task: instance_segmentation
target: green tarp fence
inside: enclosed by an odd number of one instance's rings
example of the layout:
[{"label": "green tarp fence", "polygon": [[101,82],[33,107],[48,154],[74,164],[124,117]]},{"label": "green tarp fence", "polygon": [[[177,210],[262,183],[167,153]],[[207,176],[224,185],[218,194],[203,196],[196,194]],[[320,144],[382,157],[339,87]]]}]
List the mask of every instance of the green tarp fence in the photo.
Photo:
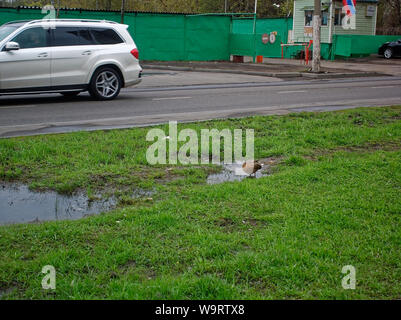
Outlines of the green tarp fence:
[{"label": "green tarp fence", "polygon": [[[163,61],[180,60],[202,61],[209,60],[230,60],[229,46],[231,25],[231,17],[227,16],[195,16],[168,14],[125,13],[124,23],[129,25],[129,31],[134,38],[140,52],[141,59],[146,60],[159,60]],[[82,19],[92,19],[109,20],[119,22],[122,20],[119,12],[109,12],[70,10],[60,10],[59,18]],[[39,19],[43,18],[44,16],[39,9],[28,9],[0,8],[0,24],[14,20]]]},{"label": "green tarp fence", "polygon": [[[256,34],[253,34],[254,19],[244,18],[240,19],[229,16],[215,15],[201,15],[197,16],[173,14],[134,13],[128,12],[125,16],[124,23],[128,24],[130,33],[132,34],[139,49],[141,60],[157,60],[164,61],[185,60],[190,61],[229,60],[231,54],[236,55],[248,56],[261,55],[265,57],[276,58],[281,57],[281,42],[288,43],[288,33],[292,28],[293,22],[292,18],[258,19],[256,23]],[[401,36],[337,35],[333,35],[333,44],[322,44],[322,55],[324,59],[329,59],[368,55],[377,53],[378,49],[383,43],[401,38]],[[121,22],[120,12],[73,10],[66,10],[60,9],[59,18],[93,19],[108,20]],[[25,8],[0,8],[0,24],[14,20],[40,19],[44,17],[40,9]],[[304,47],[284,47],[284,58],[291,58]],[[277,33],[275,44],[263,44],[261,35],[273,33]]]},{"label": "green tarp fence", "polygon": [[[271,58],[277,58],[281,57],[281,42],[287,43],[288,39],[288,31],[292,29],[292,18],[279,18],[275,19],[257,19],[256,24],[256,33],[253,35],[254,19],[234,19],[232,22],[232,31],[230,43],[230,50],[231,54],[249,56],[260,55]],[[265,44],[262,41],[262,35],[273,33],[274,31],[277,35],[276,40],[273,44],[269,42]],[[289,58],[289,55],[286,49],[285,53]]]},{"label": "green tarp fence", "polygon": [[345,57],[366,56],[372,54],[377,54],[380,46],[386,42],[394,41],[400,39],[401,39],[401,35],[390,36],[380,35],[333,35],[333,41],[332,54],[331,58],[341,57]]},{"label": "green tarp fence", "polygon": [[[293,26],[293,18],[274,18],[272,19],[258,19],[256,25],[256,35],[253,34],[253,27],[254,23],[253,19],[235,19],[232,23],[232,31],[230,45],[230,50],[231,54],[248,56],[261,55],[268,58],[280,58],[282,55],[281,43],[288,44],[288,34]],[[283,54],[284,58],[292,58],[296,55],[298,51],[303,51],[305,50],[304,46],[287,46],[283,48]],[[265,44],[262,41],[262,34],[269,34],[272,32],[277,32],[276,42],[273,44],[269,43]],[[321,51],[323,59],[330,59],[331,55],[331,45],[322,43],[321,47]],[[313,46],[309,49],[312,50]]]},{"label": "green tarp fence", "polygon": [[264,44],[262,41],[263,34],[231,34],[230,43],[230,51],[232,55],[249,56],[260,55],[265,57],[276,58],[281,58],[281,42],[282,40],[280,36],[276,36],[276,40],[273,44],[271,43]]}]

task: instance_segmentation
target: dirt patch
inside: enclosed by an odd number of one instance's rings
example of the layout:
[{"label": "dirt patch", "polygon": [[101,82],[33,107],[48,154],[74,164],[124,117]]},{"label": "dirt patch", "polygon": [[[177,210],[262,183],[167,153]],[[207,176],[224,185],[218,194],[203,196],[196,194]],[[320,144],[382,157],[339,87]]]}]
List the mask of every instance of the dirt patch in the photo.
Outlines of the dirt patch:
[{"label": "dirt patch", "polygon": [[401,142],[394,142],[388,141],[390,142],[378,143],[373,143],[362,146],[340,147],[335,151],[359,152],[363,152],[388,151],[396,151],[401,149]]},{"label": "dirt patch", "polygon": [[12,286],[1,286],[0,284],[0,299],[1,299],[5,296],[9,295],[10,294],[14,291],[18,290],[18,286],[15,284],[10,285]]},{"label": "dirt patch", "polygon": [[263,172],[269,175],[273,174],[277,169],[276,167],[279,165],[283,162],[285,157],[283,156],[273,156],[275,157],[270,157],[259,159],[259,163],[263,164]]},{"label": "dirt patch", "polygon": [[262,158],[258,160],[259,162],[260,163],[269,166],[274,166],[279,164],[283,161],[284,157],[285,156],[275,156],[277,157],[272,157]]},{"label": "dirt patch", "polygon": [[110,184],[110,182],[120,177],[120,175],[116,174],[109,173],[105,172],[106,173],[98,174],[93,174],[89,176],[89,181],[93,184],[101,186]]},{"label": "dirt patch", "polygon": [[324,156],[331,155],[337,152],[353,152],[366,153],[370,153],[378,151],[396,151],[401,150],[401,142],[390,141],[386,141],[388,142],[370,143],[364,145],[354,146],[350,146],[338,147],[333,149],[325,150],[317,150],[311,155],[304,156],[306,159],[314,161],[318,160],[319,157]]},{"label": "dirt patch", "polygon": [[153,267],[153,266],[147,263],[146,264],[141,266],[139,265],[138,264],[136,260],[130,259],[125,263],[119,266],[118,268],[118,272],[114,271],[111,272],[111,277],[117,278],[118,277],[122,274],[128,274],[134,271],[132,270],[138,271],[141,273],[141,277],[145,280],[151,280],[157,277],[156,269],[155,271]]},{"label": "dirt patch", "polygon": [[261,227],[267,224],[265,223],[267,222],[257,219],[249,217],[238,222],[235,221],[230,218],[219,218],[215,220],[215,224],[220,227],[225,229],[226,231],[231,232],[235,230],[239,230],[243,228],[243,227],[248,228],[249,231],[251,231],[253,227]]},{"label": "dirt patch", "polygon": [[266,222],[261,220],[252,218],[250,218],[243,220],[242,223],[248,225],[256,227],[262,226],[266,225]]},{"label": "dirt patch", "polygon": [[215,224],[219,226],[224,228],[228,228],[230,229],[234,227],[236,223],[230,218],[218,218],[220,219],[216,220]]},{"label": "dirt patch", "polygon": [[392,122],[396,121],[401,120],[401,113],[397,113],[399,114],[395,114],[388,117],[386,117],[383,119],[387,122]]},{"label": "dirt patch", "polygon": [[348,118],[352,124],[359,126],[366,125],[371,127],[380,125],[382,123],[390,123],[395,122],[401,120],[401,112],[395,111],[397,110],[392,110],[391,114],[385,114],[381,117],[374,120],[376,121],[372,121],[372,119],[367,118],[363,115],[359,113],[355,113],[348,115]]},{"label": "dirt patch", "polygon": [[278,165],[283,162],[285,157],[283,156],[278,156],[274,157],[262,158],[258,160],[266,169],[268,171],[273,167]]},{"label": "dirt patch", "polygon": [[123,274],[129,274],[133,270],[137,268],[137,262],[135,260],[131,259],[129,260],[123,264],[119,265],[118,268],[119,272],[121,272]]},{"label": "dirt patch", "polygon": [[146,271],[145,278],[146,276],[147,280],[151,280],[155,278],[156,278],[157,275],[155,270],[151,269],[149,269]]}]

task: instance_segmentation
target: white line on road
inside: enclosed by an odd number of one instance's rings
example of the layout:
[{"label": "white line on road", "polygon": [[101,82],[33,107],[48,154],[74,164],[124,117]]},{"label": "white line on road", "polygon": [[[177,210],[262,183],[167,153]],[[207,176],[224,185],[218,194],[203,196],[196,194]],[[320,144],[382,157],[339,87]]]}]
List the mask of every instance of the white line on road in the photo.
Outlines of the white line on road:
[{"label": "white line on road", "polygon": [[279,94],[295,93],[304,93],[308,91],[305,90],[300,90],[296,91],[282,91],[276,92]]},{"label": "white line on road", "polygon": [[374,89],[387,88],[393,88],[396,86],[377,86],[375,87],[370,87]]},{"label": "white line on road", "polygon": [[31,108],[41,106],[39,105],[24,105],[22,106],[0,106],[0,110],[3,109],[9,109],[24,108]]},{"label": "white line on road", "polygon": [[154,98],[151,100],[155,101],[168,100],[175,100],[186,99],[190,99],[193,97],[166,97],[164,98]]}]

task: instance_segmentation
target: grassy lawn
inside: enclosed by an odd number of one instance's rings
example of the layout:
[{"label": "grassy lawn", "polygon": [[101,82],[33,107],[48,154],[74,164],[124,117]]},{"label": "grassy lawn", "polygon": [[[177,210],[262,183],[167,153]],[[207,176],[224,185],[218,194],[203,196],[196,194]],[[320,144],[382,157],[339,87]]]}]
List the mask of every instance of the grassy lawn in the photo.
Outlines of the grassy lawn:
[{"label": "grassy lawn", "polygon": [[[144,139],[149,128],[50,135],[0,140],[0,181],[22,181],[35,190],[52,189],[65,194],[82,189],[90,195],[100,191],[117,197],[120,201],[118,208],[111,212],[79,220],[0,226],[0,292],[2,298],[53,299],[92,299],[96,298],[129,299],[340,299],[401,299],[401,106],[318,113],[304,113],[281,116],[255,117],[179,125],[179,128],[255,129],[255,157],[277,159],[270,175],[262,178],[212,185],[204,183],[208,174],[219,169],[212,166],[148,166],[145,157],[146,148],[151,144]],[[57,270],[57,290],[41,289],[41,268],[52,264]],[[343,290],[341,268],[346,265],[356,266],[356,290]],[[138,188],[155,191],[152,201],[145,198],[131,199],[130,195]]]}]

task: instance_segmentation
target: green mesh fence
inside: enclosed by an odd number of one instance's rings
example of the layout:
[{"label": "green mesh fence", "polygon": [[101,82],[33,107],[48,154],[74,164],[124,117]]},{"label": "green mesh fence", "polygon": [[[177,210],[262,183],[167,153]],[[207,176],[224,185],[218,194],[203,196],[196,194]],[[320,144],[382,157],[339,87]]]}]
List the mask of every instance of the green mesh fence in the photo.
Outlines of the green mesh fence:
[{"label": "green mesh fence", "polygon": [[[233,20],[230,47],[231,54],[249,56],[260,55],[271,58],[277,58],[281,57],[281,42],[287,43],[288,39],[288,31],[292,29],[292,18],[279,18],[275,19],[258,19],[256,22],[256,34],[253,34],[254,19],[237,19]],[[264,44],[262,41],[262,35],[271,33],[273,32],[277,33],[275,44],[269,43]],[[285,52],[287,58],[287,52]]]},{"label": "green mesh fence", "polygon": [[[277,32],[280,37],[283,41],[287,42],[288,38],[288,31],[292,30],[293,22],[293,18],[270,18],[266,19],[257,19],[256,24],[256,33],[262,34],[267,33],[273,32]],[[235,34],[253,34],[253,26],[254,22],[253,19],[234,19],[232,23],[232,32]]]},{"label": "green mesh fence", "polygon": [[[126,13],[124,19],[124,23],[129,25],[129,30],[135,41],[140,51],[140,56],[142,60],[190,60],[194,61],[217,60],[229,60],[230,56],[229,48],[231,21],[231,17],[225,16],[191,16],[167,14]],[[69,10],[60,10],[59,18],[78,19],[92,19],[109,20],[119,22],[122,20],[119,12],[108,12]],[[0,24],[14,20],[39,19],[44,17],[40,10],[34,9],[26,9],[0,8]]]},{"label": "green mesh fence", "polygon": [[19,10],[11,8],[1,8],[0,11],[0,24],[3,24],[10,21],[19,20],[41,19],[45,15],[41,14],[41,10],[29,9],[23,9]]},{"label": "green mesh fence", "polygon": [[[229,16],[221,16],[205,15],[195,16],[167,14],[126,13],[124,20],[140,51],[140,57],[144,60],[159,60],[163,61],[182,60],[196,61],[219,60],[229,60],[230,54],[248,56],[261,55],[274,58],[281,57],[281,42],[288,43],[288,31],[292,29],[292,18],[264,19],[257,19],[256,34],[253,34],[253,19],[233,19]],[[384,42],[391,41],[401,38],[401,36],[338,35],[333,35],[333,44],[322,44],[322,55],[324,59],[333,59],[337,57],[347,57],[367,55],[377,53],[378,49]],[[59,18],[82,19],[105,19],[120,22],[121,17],[119,12],[67,10],[60,10]],[[28,9],[0,8],[0,24],[14,20],[40,19],[44,17],[40,9]],[[262,34],[277,32],[276,42],[264,44],[262,40]],[[292,58],[302,47],[285,47],[284,52],[284,58]]]},{"label": "green mesh fence", "polygon": [[231,47],[231,54],[236,55],[245,56],[249,56],[260,55],[265,57],[276,58],[281,58],[281,39],[279,35],[276,37],[276,41],[272,44],[270,42],[266,44],[262,42],[262,38],[263,34],[231,34],[231,39],[230,43]]},{"label": "green mesh fence", "polygon": [[366,56],[372,54],[377,54],[380,46],[386,42],[392,41],[396,40],[401,39],[401,35],[390,36],[380,35],[372,36],[374,35],[334,35],[333,38],[332,58],[335,58],[337,56],[343,57]]}]

